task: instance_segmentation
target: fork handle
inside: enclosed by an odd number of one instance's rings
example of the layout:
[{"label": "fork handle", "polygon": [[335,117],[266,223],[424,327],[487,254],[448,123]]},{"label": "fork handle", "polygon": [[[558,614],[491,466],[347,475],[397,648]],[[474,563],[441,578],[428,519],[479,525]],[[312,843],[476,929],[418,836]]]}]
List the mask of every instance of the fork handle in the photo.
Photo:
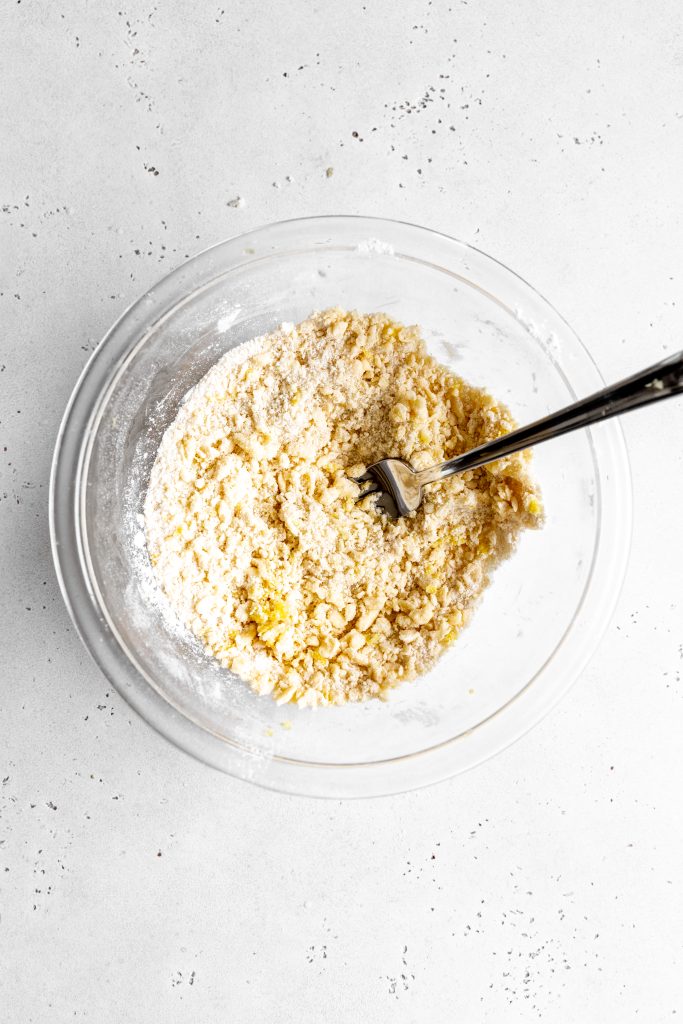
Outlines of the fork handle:
[{"label": "fork handle", "polygon": [[604,420],[655,401],[683,393],[683,351],[569,406],[436,466],[423,470],[417,474],[420,484],[428,484],[467,470],[477,468],[525,449],[533,445]]}]

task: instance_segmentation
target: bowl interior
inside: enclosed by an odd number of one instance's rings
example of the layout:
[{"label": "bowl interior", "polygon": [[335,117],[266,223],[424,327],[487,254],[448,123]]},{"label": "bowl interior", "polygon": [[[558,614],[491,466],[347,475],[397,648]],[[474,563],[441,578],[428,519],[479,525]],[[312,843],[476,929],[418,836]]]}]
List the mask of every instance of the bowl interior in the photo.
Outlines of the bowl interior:
[{"label": "bowl interior", "polygon": [[149,295],[150,322],[144,323],[139,306],[128,328],[125,319],[114,331],[129,330],[95,405],[82,449],[76,500],[82,560],[92,603],[128,663],[128,675],[157,693],[171,716],[195,724],[216,748],[221,744],[245,754],[239,775],[268,777],[273,762],[322,766],[383,764],[452,743],[510,707],[529,686],[548,686],[559,650],[584,643],[577,616],[588,589],[598,547],[605,471],[590,432],[575,433],[536,449],[532,470],[541,485],[547,516],[544,529],[524,535],[515,556],[498,569],[470,627],[427,677],[398,689],[389,702],[310,711],[255,696],[245,684],[205,656],[199,644],[175,622],[159,598],[143,546],[140,516],[155,451],[184,394],[225,351],[285,321],[297,322],[315,310],[335,305],[364,311],[385,311],[400,322],[420,324],[432,353],[456,373],[506,402],[519,422],[530,421],[573,400],[578,371],[596,387],[600,381],[572,332],[526,284],[481,253],[432,233],[397,225],[374,226],[382,244],[368,238],[369,222],[351,221],[233,241],[195,272],[187,293],[166,289],[161,304]]}]

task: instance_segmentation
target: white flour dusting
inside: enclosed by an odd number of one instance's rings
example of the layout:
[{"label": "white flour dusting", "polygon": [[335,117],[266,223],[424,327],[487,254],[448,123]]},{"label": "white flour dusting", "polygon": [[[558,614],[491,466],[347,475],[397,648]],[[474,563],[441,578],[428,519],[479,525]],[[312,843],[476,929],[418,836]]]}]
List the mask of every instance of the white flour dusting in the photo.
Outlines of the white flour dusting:
[{"label": "white flour dusting", "polygon": [[387,255],[391,256],[395,255],[395,250],[392,245],[377,238],[369,238],[360,242],[356,247],[357,252],[364,255]]},{"label": "white flour dusting", "polygon": [[514,315],[516,319],[528,332],[535,340],[539,342],[552,358],[554,362],[559,362],[563,354],[561,343],[556,334],[551,331],[546,331],[540,326],[528,318],[521,308],[515,308]]}]

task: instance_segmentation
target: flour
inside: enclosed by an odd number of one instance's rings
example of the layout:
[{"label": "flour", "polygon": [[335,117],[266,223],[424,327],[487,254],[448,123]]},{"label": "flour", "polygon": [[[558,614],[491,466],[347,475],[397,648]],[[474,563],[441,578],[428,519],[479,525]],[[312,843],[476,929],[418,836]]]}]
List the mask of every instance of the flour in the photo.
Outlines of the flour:
[{"label": "flour", "polygon": [[[165,597],[179,619],[218,661],[279,701],[314,705],[383,696],[390,688],[427,670],[465,624],[496,563],[510,551],[521,528],[540,523],[540,504],[525,471],[526,455],[517,455],[434,488],[414,518],[392,522],[375,510],[370,497],[358,503],[359,487],[349,478],[361,474],[368,463],[387,453],[408,459],[417,466],[438,462],[511,429],[509,413],[483,392],[454,377],[427,354],[416,328],[405,328],[379,313],[366,316],[333,309],[249,342],[227,353],[187,395],[158,450],[145,503],[144,527],[151,566]],[[134,549],[143,555],[142,542],[136,537]]]},{"label": "flour", "polygon": [[533,321],[528,318],[520,308],[515,308],[514,313],[516,319],[536,341],[538,341],[550,356],[555,363],[559,362],[562,356],[562,348],[560,340],[554,332],[547,332],[540,327]]},{"label": "flour", "polygon": [[357,252],[364,255],[387,255],[391,256],[395,255],[395,249],[391,244],[376,238],[369,238],[360,242],[356,247]]},{"label": "flour", "polygon": [[236,321],[241,311],[241,306],[236,304],[225,312],[218,320],[216,324],[216,329],[217,333],[225,333]]}]

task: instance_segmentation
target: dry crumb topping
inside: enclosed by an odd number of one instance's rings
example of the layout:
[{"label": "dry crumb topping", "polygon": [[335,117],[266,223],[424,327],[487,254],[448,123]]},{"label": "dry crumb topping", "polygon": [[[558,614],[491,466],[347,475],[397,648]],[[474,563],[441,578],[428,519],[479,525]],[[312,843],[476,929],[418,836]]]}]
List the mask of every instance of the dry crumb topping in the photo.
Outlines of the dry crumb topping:
[{"label": "dry crumb topping", "polygon": [[161,442],[144,508],[149,556],[163,590],[180,618],[220,662],[249,682],[256,692],[304,705],[335,704],[383,696],[390,688],[429,669],[466,624],[495,564],[510,553],[521,530],[541,524],[541,497],[527,474],[528,453],[517,454],[428,489],[423,505],[412,518],[391,521],[375,510],[370,497],[357,504],[359,488],[350,479],[382,456],[404,457],[419,468],[444,460],[515,428],[509,411],[482,390],[469,386],[428,355],[417,327],[404,327],[381,313],[365,315],[334,308],[242,346],[220,359],[188,396]]}]

